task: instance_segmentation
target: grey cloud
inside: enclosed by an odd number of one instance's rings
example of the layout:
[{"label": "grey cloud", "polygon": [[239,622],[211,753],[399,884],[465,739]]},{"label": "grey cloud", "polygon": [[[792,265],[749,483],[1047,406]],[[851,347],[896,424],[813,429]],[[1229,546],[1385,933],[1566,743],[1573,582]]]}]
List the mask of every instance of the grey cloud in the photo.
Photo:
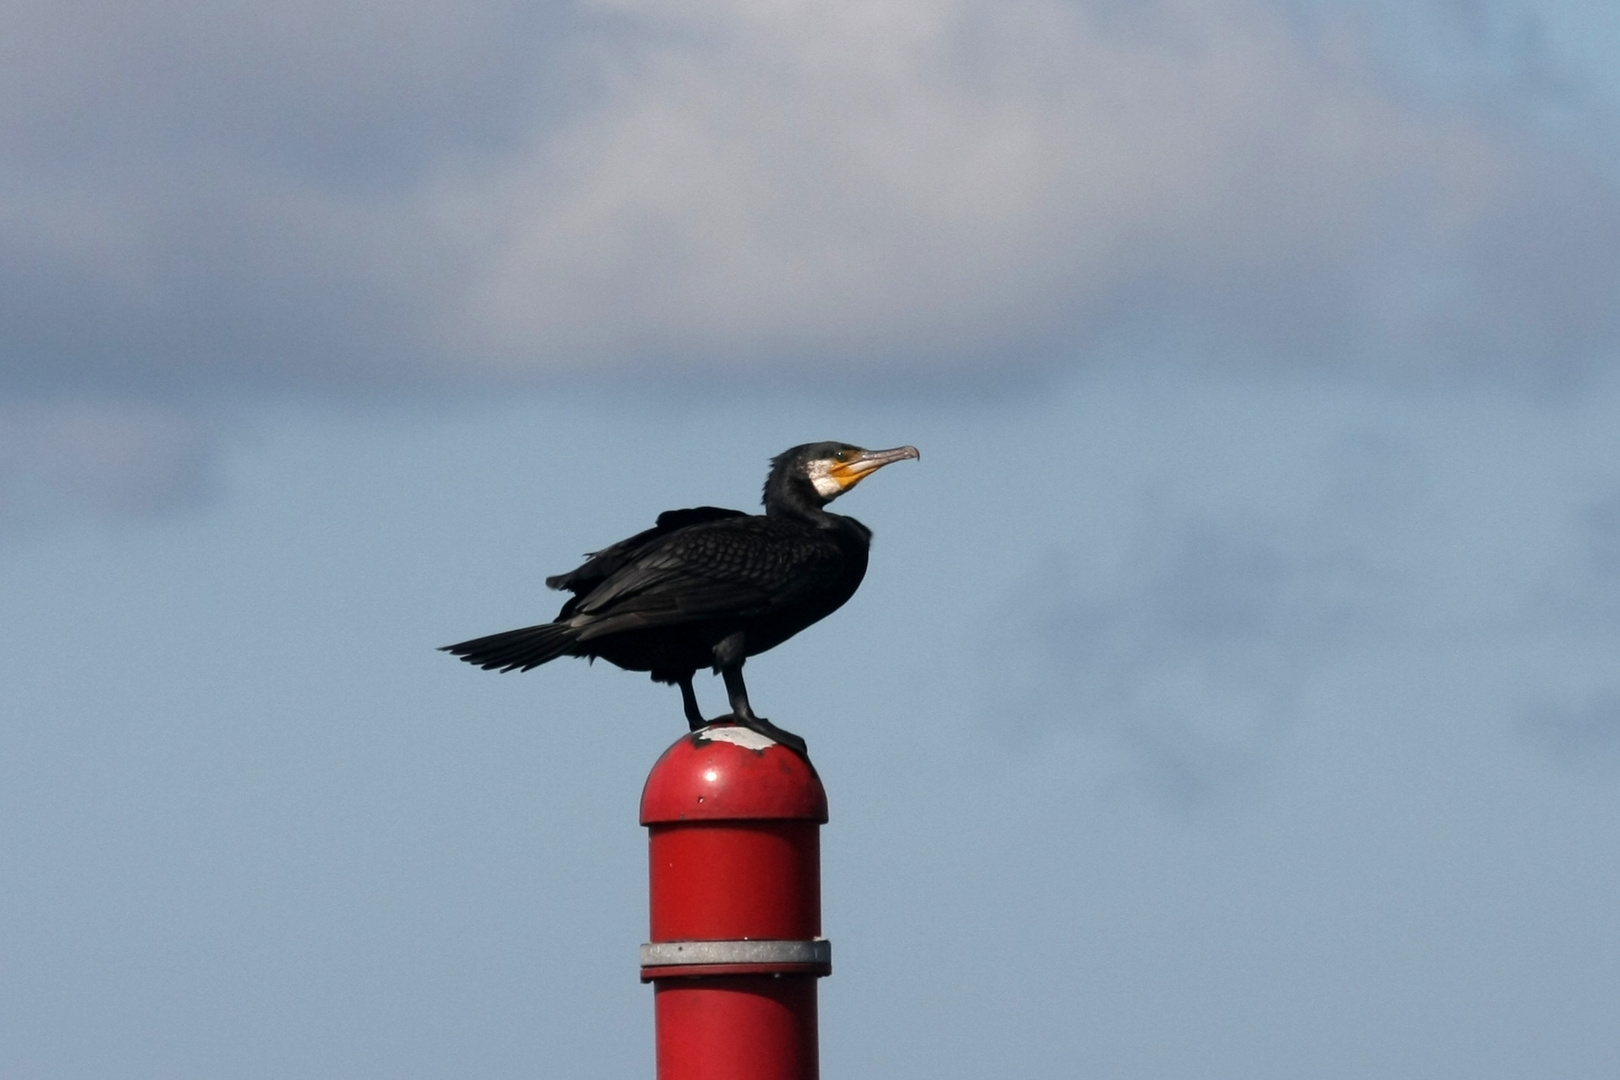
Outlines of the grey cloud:
[{"label": "grey cloud", "polygon": [[[0,401],[181,402],[282,391],[320,395],[460,385],[508,387],[627,375],[950,386],[1105,354],[1364,370],[1403,377],[1461,371],[1560,376],[1613,353],[1620,260],[1620,200],[1608,181],[1525,119],[1419,95],[1361,50],[1370,36],[1260,0],[1171,0],[1149,4],[876,0],[762,6],[737,0],[603,0],[565,4],[417,0],[384,8],[353,3],[35,2],[0,8]],[[11,490],[68,490],[60,476],[13,453]],[[130,506],[161,505],[139,472],[130,477]],[[169,460],[155,439],[154,473],[190,475]]]},{"label": "grey cloud", "polygon": [[1610,583],[1620,583],[1620,491],[1597,501],[1581,516],[1585,543],[1583,552],[1592,575]]},{"label": "grey cloud", "polygon": [[[1003,634],[1013,642],[999,676],[1018,687],[1025,724],[1042,734],[1073,725],[1121,751],[1130,773],[1154,796],[1185,810],[1227,797],[1262,767],[1273,744],[1293,724],[1308,678],[1339,649],[1390,628],[1406,579],[1382,562],[1342,504],[1322,506],[1303,518],[1278,521],[1260,513],[1222,517],[1172,512],[1158,501],[1138,520],[1124,565],[1079,568],[1067,559],[1043,569],[1019,595],[1019,612],[1008,617]],[[1039,595],[1033,621],[1024,609]]]},{"label": "grey cloud", "polygon": [[121,402],[66,401],[0,406],[0,534],[22,530],[70,517],[123,518],[167,511],[205,499],[211,489],[212,434],[189,415],[156,405]]},{"label": "grey cloud", "polygon": [[1620,635],[1620,490],[1573,508],[1563,523],[1565,542],[1547,552],[1532,596],[1525,606],[1525,618],[1544,626],[1561,626],[1580,640],[1595,640]]},{"label": "grey cloud", "polygon": [[1433,497],[1423,455],[1395,440],[1370,434],[1337,441],[1317,464],[1315,501],[1301,508],[1195,510],[1160,493],[1147,499],[1130,530],[1124,559],[1085,561],[1068,551],[1055,557],[1015,592],[997,635],[1009,643],[991,673],[996,686],[1015,686],[1026,730],[1048,739],[1070,730],[1116,752],[1120,769],[1153,797],[1185,811],[1219,800],[1260,775],[1274,745],[1298,722],[1311,681],[1345,659],[1422,655],[1439,671],[1450,656],[1499,681],[1503,724],[1543,755],[1572,768],[1606,767],[1620,760],[1620,689],[1611,662],[1620,639],[1620,491],[1582,504],[1566,502],[1562,519],[1516,550],[1484,549],[1498,529],[1524,530],[1485,498],[1467,508]]},{"label": "grey cloud", "polygon": [[219,5],[173,0],[138,7],[88,0],[63,4],[11,3],[0,16],[0,321],[6,344],[0,387],[22,396],[78,392],[95,397],[211,384],[239,390],[269,385],[320,390],[348,384],[409,381],[428,366],[428,312],[441,290],[454,288],[454,255],[416,208],[428,173],[533,137],[566,102],[546,97],[569,12],[560,5],[410,3],[390,6],[309,3]]},{"label": "grey cloud", "polygon": [[[647,348],[739,367],[807,352],[855,363],[876,358],[926,370],[1150,335],[1271,356],[1408,368],[1576,362],[1613,335],[1608,297],[1617,278],[1616,203],[1609,188],[1527,135],[1463,113],[1426,108],[1391,93],[1358,61],[1309,44],[1265,5],[1163,4],[1132,20],[1099,21],[1085,8],[1029,0],[986,12],[970,4],[785,7],[764,15],[721,1],[684,9],[702,36],[661,39],[635,62],[588,119],[475,202],[501,216],[511,240],[468,293],[470,330],[516,363],[545,362],[552,341],[600,363]],[[664,7],[625,4],[635,14],[669,17]]]},{"label": "grey cloud", "polygon": [[1073,553],[1056,554],[1012,599],[997,638],[1010,642],[992,678],[1016,687],[1027,728],[1046,739],[1077,730],[1095,747],[1112,750],[1116,772],[1160,804],[1191,813],[1239,795],[1261,779],[1272,752],[1296,725],[1312,679],[1351,652],[1428,634],[1425,555],[1413,536],[1433,528],[1429,466],[1416,446],[1392,431],[1351,428],[1299,463],[1307,483],[1294,498],[1257,502],[1233,498],[1217,509],[1195,509],[1160,484],[1143,493],[1118,558],[1083,560]]},{"label": "grey cloud", "polygon": [[1586,659],[1592,651],[1612,657],[1620,643],[1620,490],[1580,507],[1570,518],[1571,543],[1551,559],[1530,611],[1538,625],[1559,630],[1570,669],[1556,679],[1538,679],[1518,719],[1518,732],[1528,742],[1558,762],[1578,768],[1620,763],[1620,684],[1607,669],[1611,666]]},{"label": "grey cloud", "polygon": [[1547,698],[1526,707],[1520,716],[1519,729],[1526,739],[1560,761],[1579,766],[1620,764],[1620,690],[1608,690],[1576,704]]},{"label": "grey cloud", "polygon": [[794,379],[811,357],[821,368],[882,368],[933,378],[1150,340],[1300,363],[1414,370],[1577,367],[1617,341],[1610,300],[1620,274],[1620,202],[1609,183],[1522,124],[1426,102],[1389,81],[1340,27],[1310,30],[1266,2],[1169,0],[1149,5],[892,0],[768,6],[724,0],[677,5],[635,0],[535,7],[497,3],[203,5],[174,1],[134,10],[106,3],[12,5],[0,132],[0,310],[13,392],[181,384],[321,388],[461,379],[505,383],[656,369]]}]

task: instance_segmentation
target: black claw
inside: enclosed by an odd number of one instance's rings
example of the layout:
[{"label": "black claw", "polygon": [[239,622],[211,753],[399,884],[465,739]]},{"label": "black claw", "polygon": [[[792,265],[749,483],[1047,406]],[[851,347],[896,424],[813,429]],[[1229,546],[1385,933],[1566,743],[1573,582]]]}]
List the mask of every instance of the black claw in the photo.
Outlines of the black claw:
[{"label": "black claw", "polygon": [[809,758],[806,740],[799,736],[779,727],[762,717],[751,716],[739,721],[742,725],[783,745],[808,762]]}]

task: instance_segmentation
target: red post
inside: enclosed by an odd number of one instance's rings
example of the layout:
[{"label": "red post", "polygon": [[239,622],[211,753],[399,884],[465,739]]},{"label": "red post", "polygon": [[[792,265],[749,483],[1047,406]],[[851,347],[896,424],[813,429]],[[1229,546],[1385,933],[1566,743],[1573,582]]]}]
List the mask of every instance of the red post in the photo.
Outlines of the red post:
[{"label": "red post", "polygon": [[825,792],[813,768],[792,751],[744,727],[717,725],[685,736],[665,752],[648,777],[641,803],[641,822],[650,829],[651,941],[642,947],[642,980],[655,986],[657,1073],[659,1080],[815,1080],[819,1076],[816,979],[831,973],[831,944],[821,937],[819,828],[828,818]]}]

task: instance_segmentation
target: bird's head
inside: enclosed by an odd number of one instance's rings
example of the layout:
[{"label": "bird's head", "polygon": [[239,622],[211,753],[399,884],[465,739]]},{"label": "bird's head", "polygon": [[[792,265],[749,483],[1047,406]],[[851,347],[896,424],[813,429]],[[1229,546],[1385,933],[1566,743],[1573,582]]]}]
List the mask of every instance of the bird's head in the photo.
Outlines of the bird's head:
[{"label": "bird's head", "polygon": [[820,442],[797,446],[771,459],[773,466],[765,487],[765,501],[768,509],[773,503],[773,492],[785,494],[790,488],[808,492],[816,505],[822,506],[851,489],[867,476],[886,465],[900,460],[921,458],[918,450],[911,446],[875,451],[839,442]]}]

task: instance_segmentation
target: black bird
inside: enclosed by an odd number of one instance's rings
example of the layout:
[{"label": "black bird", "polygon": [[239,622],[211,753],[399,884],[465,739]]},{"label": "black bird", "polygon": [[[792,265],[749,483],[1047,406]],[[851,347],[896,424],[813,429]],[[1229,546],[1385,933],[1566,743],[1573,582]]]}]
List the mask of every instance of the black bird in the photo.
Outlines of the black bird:
[{"label": "black bird", "polygon": [[[873,452],[845,443],[825,442],[797,446],[775,457],[763,493],[764,516],[709,506],[663,512],[652,528],[594,553],[578,569],[545,579],[549,587],[572,592],[554,621],[442,647],[483,670],[528,670],[563,655],[604,659],[626,670],[649,671],[653,680],[680,686],[685,714],[692,731],[717,722],[736,722],[805,754],[805,741],[753,713],[741,673],[746,658],[772,648],[836,610],[854,594],[867,569],[871,531],[855,519],[828,512],[825,506],[883,465],[921,456],[913,446]],[[692,684],[695,672],[709,666],[723,676],[733,712],[709,722],[701,714]]]}]

